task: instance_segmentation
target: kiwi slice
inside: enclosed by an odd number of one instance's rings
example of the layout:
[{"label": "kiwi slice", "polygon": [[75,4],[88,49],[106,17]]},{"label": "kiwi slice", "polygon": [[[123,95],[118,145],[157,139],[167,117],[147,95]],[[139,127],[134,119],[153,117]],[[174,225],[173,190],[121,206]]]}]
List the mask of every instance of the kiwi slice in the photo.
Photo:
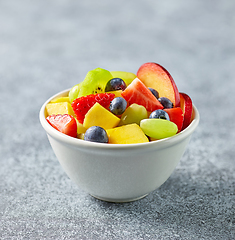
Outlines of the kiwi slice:
[{"label": "kiwi slice", "polygon": [[86,95],[100,93],[105,92],[105,88],[108,81],[113,78],[110,72],[107,70],[100,68],[96,68],[96,69],[89,71],[80,86],[80,91],[79,89],[78,97],[81,97]]}]

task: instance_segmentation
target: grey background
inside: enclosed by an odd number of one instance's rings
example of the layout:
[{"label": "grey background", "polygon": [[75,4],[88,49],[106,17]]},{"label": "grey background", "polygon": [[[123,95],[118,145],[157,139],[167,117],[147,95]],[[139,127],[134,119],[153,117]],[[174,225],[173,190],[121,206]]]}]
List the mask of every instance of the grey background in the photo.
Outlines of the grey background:
[{"label": "grey background", "polygon": [[[235,162],[234,158],[235,132],[234,116],[235,86],[235,2],[231,0],[220,0],[195,1],[177,0],[156,1],[151,0],[135,1],[109,1],[37,0],[33,1],[27,0],[16,1],[10,0],[0,0],[0,168],[0,239],[231,239],[235,239]],[[188,93],[201,114],[200,124],[193,136],[187,150],[173,174],[161,187],[143,199],[135,202],[122,204],[113,204],[96,200],[78,188],[65,174],[58,162],[50,146],[45,133],[39,122],[38,115],[40,107],[47,98],[82,81],[88,71],[97,67],[113,70],[136,72],[140,65],[150,61],[160,63],[171,73],[180,91]]]}]

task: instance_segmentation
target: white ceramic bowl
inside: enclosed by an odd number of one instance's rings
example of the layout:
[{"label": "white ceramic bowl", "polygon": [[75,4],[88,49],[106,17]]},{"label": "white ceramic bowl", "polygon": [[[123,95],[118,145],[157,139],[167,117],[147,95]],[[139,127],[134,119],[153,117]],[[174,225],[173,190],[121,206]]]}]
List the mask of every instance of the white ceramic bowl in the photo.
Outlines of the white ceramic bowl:
[{"label": "white ceramic bowl", "polygon": [[46,132],[51,145],[62,167],[72,181],[76,183],[79,187],[91,195],[99,199],[112,202],[125,202],[137,200],[145,196],[159,187],[169,178],[182,156],[184,152],[192,134],[198,125],[199,121],[199,114],[197,109],[194,105],[194,119],[188,127],[178,134],[172,137],[153,142],[136,144],[107,144],[84,141],[79,139],[73,138],[61,133],[49,125],[45,118],[45,107],[48,102],[57,97],[66,96],[69,90],[66,90],[55,95],[46,101],[41,108],[40,113],[40,121]]}]

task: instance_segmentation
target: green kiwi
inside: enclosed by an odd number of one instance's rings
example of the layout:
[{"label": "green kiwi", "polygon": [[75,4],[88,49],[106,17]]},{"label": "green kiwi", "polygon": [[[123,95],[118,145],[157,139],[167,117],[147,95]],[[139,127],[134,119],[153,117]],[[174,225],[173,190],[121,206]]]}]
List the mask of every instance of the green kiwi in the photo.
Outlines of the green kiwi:
[{"label": "green kiwi", "polygon": [[88,72],[85,78],[81,84],[80,89],[78,95],[78,97],[84,96],[86,95],[100,93],[105,92],[105,88],[108,81],[113,78],[110,72],[107,70],[101,68],[97,68]]}]

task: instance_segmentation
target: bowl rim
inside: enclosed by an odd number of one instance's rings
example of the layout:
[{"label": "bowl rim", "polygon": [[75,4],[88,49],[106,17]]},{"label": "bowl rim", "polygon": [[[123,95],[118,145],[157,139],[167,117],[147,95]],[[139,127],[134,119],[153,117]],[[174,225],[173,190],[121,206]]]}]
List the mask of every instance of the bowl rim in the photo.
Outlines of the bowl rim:
[{"label": "bowl rim", "polygon": [[179,133],[171,137],[166,138],[155,141],[145,143],[125,144],[109,144],[93,142],[85,141],[81,139],[71,137],[60,132],[51,126],[47,121],[45,115],[45,108],[47,104],[52,100],[59,97],[66,96],[71,88],[64,90],[57,93],[52,96],[47,100],[43,104],[40,109],[39,114],[39,119],[42,126],[46,132],[48,134],[52,137],[62,142],[72,146],[79,147],[87,148],[104,149],[140,149],[148,147],[152,147],[156,148],[164,146],[167,144],[172,145],[183,140],[193,133],[197,127],[199,123],[200,117],[198,110],[193,103],[194,118],[188,127]]}]

